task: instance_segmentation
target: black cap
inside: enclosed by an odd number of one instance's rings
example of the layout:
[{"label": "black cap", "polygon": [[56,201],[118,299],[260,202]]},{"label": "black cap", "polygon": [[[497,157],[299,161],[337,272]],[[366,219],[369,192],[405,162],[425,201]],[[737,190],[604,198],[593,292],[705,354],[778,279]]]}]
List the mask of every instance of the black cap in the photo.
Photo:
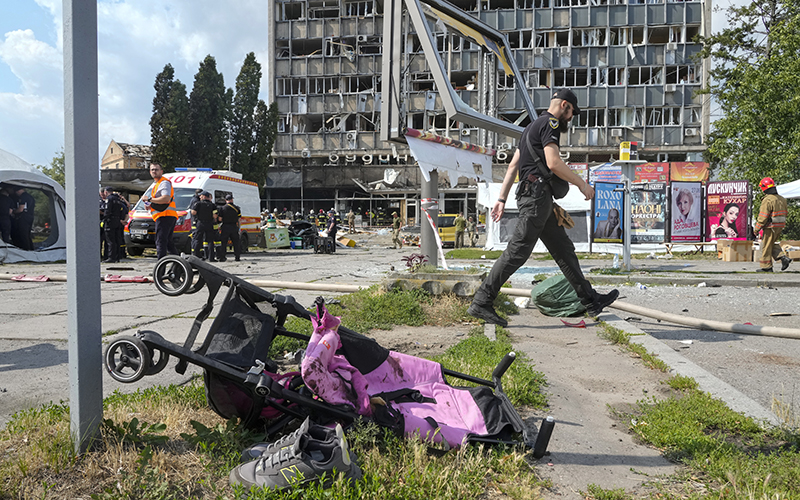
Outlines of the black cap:
[{"label": "black cap", "polygon": [[578,106],[578,101],[577,97],[569,88],[564,88],[554,93],[553,99],[561,99],[566,101],[573,105],[573,115],[576,115],[580,113],[580,110]]},{"label": "black cap", "polygon": [[233,196],[230,194],[229,194],[225,196],[225,200],[233,200]]},{"label": "black cap", "polygon": [[202,191],[200,194],[200,196],[205,196],[210,197],[212,196],[210,192],[206,191]]},{"label": "black cap", "polygon": [[104,192],[112,192],[114,191],[112,187],[108,186],[107,186],[103,188]]}]

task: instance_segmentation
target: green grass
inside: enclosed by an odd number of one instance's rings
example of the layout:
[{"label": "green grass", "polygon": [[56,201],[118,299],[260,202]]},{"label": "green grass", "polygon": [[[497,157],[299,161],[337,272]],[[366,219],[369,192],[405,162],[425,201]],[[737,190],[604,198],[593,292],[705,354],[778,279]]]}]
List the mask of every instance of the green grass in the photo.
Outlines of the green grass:
[{"label": "green grass", "polygon": [[451,250],[446,253],[445,257],[449,259],[469,259],[473,260],[480,259],[484,259],[491,260],[499,258],[503,251],[489,251],[479,248],[461,248]]}]

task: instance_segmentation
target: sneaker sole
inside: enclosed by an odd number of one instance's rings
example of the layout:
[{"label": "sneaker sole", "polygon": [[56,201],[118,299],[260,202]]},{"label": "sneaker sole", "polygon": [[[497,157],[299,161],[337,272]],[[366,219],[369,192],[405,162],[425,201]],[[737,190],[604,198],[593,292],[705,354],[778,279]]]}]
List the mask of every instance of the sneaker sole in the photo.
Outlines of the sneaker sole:
[{"label": "sneaker sole", "polygon": [[495,318],[486,314],[484,314],[483,310],[479,308],[475,308],[471,305],[468,309],[467,313],[476,318],[484,320],[486,323],[498,325],[502,327],[506,327],[509,323],[507,321],[500,317]]}]

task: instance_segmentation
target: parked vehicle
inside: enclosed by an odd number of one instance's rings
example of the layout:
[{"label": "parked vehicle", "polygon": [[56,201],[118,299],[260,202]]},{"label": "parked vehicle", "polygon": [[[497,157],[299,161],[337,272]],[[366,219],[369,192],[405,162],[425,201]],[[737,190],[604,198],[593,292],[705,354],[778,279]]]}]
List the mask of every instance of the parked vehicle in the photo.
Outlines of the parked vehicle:
[{"label": "parked vehicle", "polygon": [[[225,203],[225,197],[229,194],[233,195],[235,204],[241,208],[242,216],[240,223],[240,236],[243,252],[260,237],[260,199],[257,183],[243,180],[240,173],[207,169],[178,168],[175,173],[164,174],[173,184],[175,205],[178,213],[173,239],[178,250],[187,254],[191,253],[191,214],[188,210],[191,200],[197,189],[202,189],[211,193],[215,202],[220,205]],[[132,256],[141,256],[145,248],[155,248],[155,222],[141,199],[131,210],[129,219],[123,231],[128,254]]]}]

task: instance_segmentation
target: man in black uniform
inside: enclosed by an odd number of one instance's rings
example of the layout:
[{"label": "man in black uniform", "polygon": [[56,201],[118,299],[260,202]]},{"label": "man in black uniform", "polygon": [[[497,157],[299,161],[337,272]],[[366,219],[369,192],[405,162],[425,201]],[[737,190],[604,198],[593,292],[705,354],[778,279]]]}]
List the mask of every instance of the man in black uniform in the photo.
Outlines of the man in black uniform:
[{"label": "man in black uniform", "polygon": [[331,253],[334,253],[336,249],[336,235],[339,228],[339,224],[338,217],[335,211],[331,210],[328,214],[328,221],[327,234],[331,241]]},{"label": "man in black uniform", "polygon": [[241,244],[239,234],[239,220],[241,216],[241,209],[233,203],[233,196],[229,194],[225,197],[226,203],[223,207],[219,209],[219,215],[222,223],[220,229],[222,254],[218,256],[220,261],[226,260],[225,255],[228,242],[231,239],[234,249],[235,261],[240,261],[241,249]]},{"label": "man in black uniform", "polygon": [[217,208],[215,204],[211,201],[211,193],[203,190],[199,196],[199,201],[195,203],[191,211],[196,228],[192,242],[194,255],[203,259],[215,262],[214,251],[214,225]]},{"label": "man in black uniform", "polygon": [[103,225],[108,252],[108,258],[103,262],[110,263],[115,263],[119,262],[121,257],[121,247],[123,243],[122,234],[119,230],[124,224],[128,211],[127,206],[118,194],[114,193],[111,187],[104,188],[105,197],[105,208],[103,212]]},{"label": "man in black uniform", "polygon": [[15,241],[15,245],[22,250],[34,250],[34,246],[31,233],[34,220],[35,206],[35,199],[22,187],[16,187],[17,207],[14,212],[16,217],[12,224],[12,229],[17,230],[12,232],[12,237]]},{"label": "man in black uniform", "polygon": [[619,295],[617,289],[603,295],[597,293],[583,275],[573,245],[555,212],[553,197],[560,198],[566,195],[569,182],[579,187],[586,200],[593,199],[594,189],[570,169],[560,157],[559,144],[561,132],[565,130],[573,116],[579,113],[577,98],[570,89],[562,89],[554,94],[548,110],[525,128],[520,139],[520,145],[514,155],[501,186],[500,195],[491,212],[492,219],[496,222],[502,217],[506,200],[518,172],[520,181],[516,193],[519,216],[512,238],[475,295],[468,313],[487,322],[507,326],[507,321],[499,316],[493,308],[493,303],[504,283],[529,258],[537,240],[541,239],[584,305],[589,315],[596,316],[607,306],[614,302]]},{"label": "man in black uniform", "polygon": [[5,243],[12,246],[11,232],[12,224],[11,220],[14,209],[14,203],[10,196],[9,192],[5,186],[0,185],[0,238]]}]

